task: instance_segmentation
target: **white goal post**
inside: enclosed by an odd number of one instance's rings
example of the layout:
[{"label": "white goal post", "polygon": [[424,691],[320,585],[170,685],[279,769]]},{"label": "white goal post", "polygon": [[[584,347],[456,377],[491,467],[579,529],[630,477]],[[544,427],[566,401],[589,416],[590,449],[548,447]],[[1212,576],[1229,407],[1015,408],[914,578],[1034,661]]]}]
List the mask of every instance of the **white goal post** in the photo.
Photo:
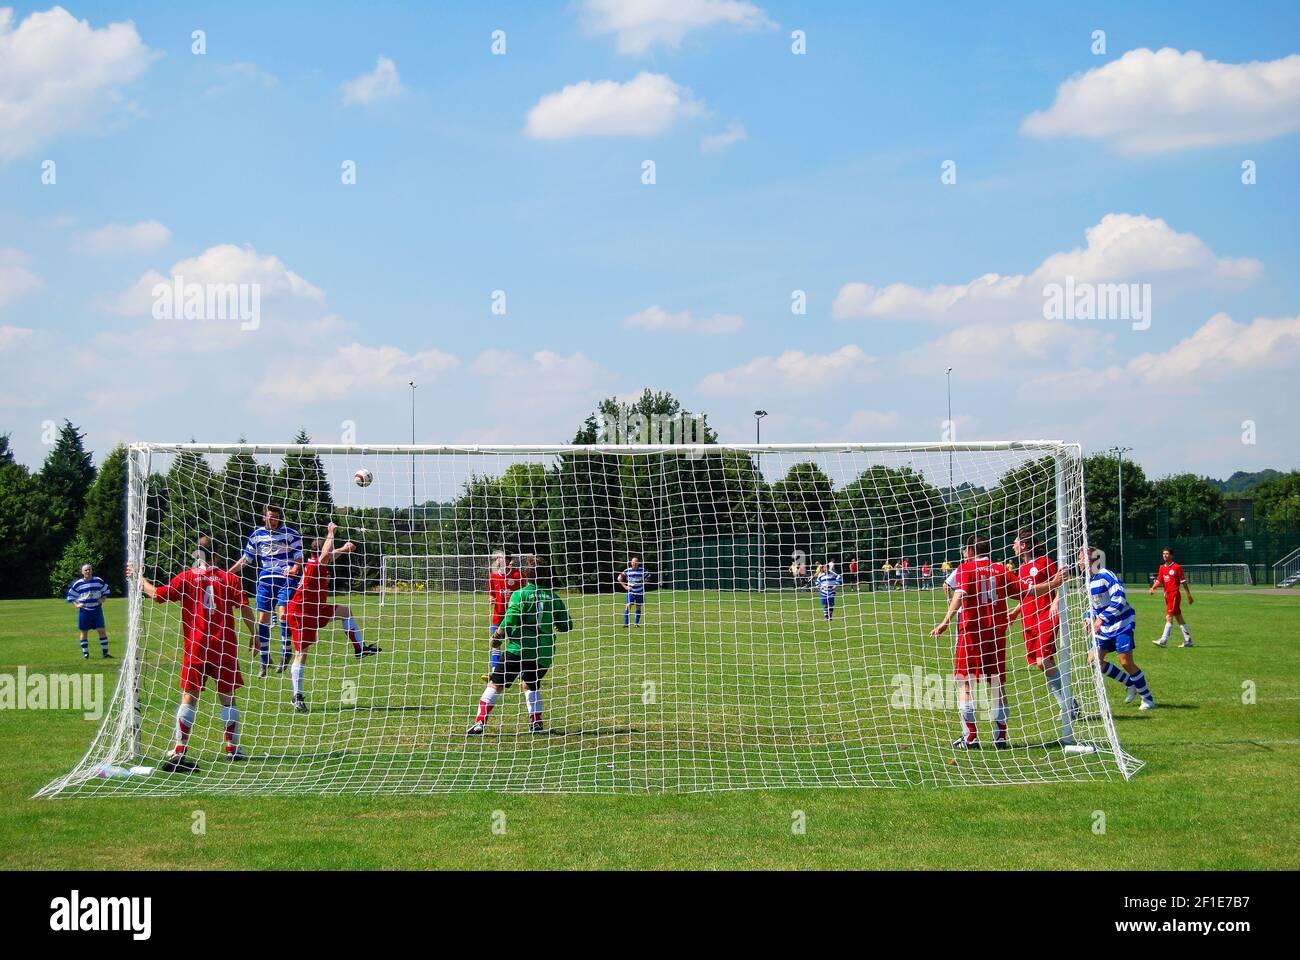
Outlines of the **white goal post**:
[{"label": "white goal post", "polygon": [[1203,564],[1181,564],[1189,583],[1197,585],[1212,586],[1233,585],[1254,586],[1254,579],[1250,565],[1242,563],[1213,563]]},{"label": "white goal post", "polygon": [[[506,446],[135,443],[129,448],[127,649],[112,702],[83,759],[40,794],[173,796],[206,793],[430,793],[471,790],[572,793],[669,793],[770,788],[994,785],[1131,776],[1142,765],[1121,748],[1101,672],[1087,663],[1086,582],[1076,558],[1087,543],[1080,447],[1043,440],[966,443]],[[980,656],[1006,660],[963,681],[954,676],[955,628],[931,637],[948,604],[941,582],[972,535],[988,540],[991,560],[1019,566],[1035,559],[1011,552],[1021,530],[1036,542],[1035,557],[1070,574],[1056,598],[1055,657],[1062,680],[1050,689],[1042,669],[1028,665],[1020,620]],[[339,527],[329,568],[329,614],[309,625],[282,615],[284,567],[310,560],[330,521]],[[516,595],[502,665],[490,661],[489,635],[500,615],[486,581],[496,551],[518,559],[536,581]],[[185,591],[225,578],[203,601],[217,625],[227,611],[238,635],[184,632]],[[983,751],[954,750],[964,700],[974,704]],[[240,588],[270,622],[255,628],[253,651],[234,602]],[[882,589],[876,572],[906,560],[906,589]],[[789,572],[800,564],[828,575],[812,590]],[[178,704],[186,683],[203,688],[192,714]],[[271,505],[280,524],[249,540]],[[234,578],[224,574],[248,545],[253,552]],[[992,750],[994,723],[1007,732],[1007,749]],[[156,601],[141,594],[144,582],[166,588]],[[364,467],[374,481],[361,488],[351,478]],[[300,640],[305,663],[289,665]]]}]

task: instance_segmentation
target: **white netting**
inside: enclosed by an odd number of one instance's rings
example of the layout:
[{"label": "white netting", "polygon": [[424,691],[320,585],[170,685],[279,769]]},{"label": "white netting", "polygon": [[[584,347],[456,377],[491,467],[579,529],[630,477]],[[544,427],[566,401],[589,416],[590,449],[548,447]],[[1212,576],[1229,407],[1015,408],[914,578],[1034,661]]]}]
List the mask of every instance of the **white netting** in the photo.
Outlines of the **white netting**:
[{"label": "white netting", "polygon": [[[1120,749],[1098,672],[1086,667],[1085,598],[1074,559],[1085,542],[1081,465],[1077,446],[1042,443],[605,447],[365,447],[138,444],[131,448],[128,548],[136,573],[160,584],[189,567],[197,538],[210,536],[229,566],[271,502],[309,546],[332,518],[356,550],[334,560],[333,600],[350,608],[363,636],[350,639],[338,622],[322,627],[301,680],[309,713],[293,709],[290,672],[278,673],[280,629],[272,619],[266,678],[240,624],[239,762],[225,759],[223,715],[211,683],[200,698],[185,750],[197,771],[167,773],[158,768],[176,744],[182,647],[180,604],[147,601],[131,583],[129,645],[111,709],[82,762],[43,793],[433,792],[475,789],[568,792],[676,792],[783,787],[1002,784],[1131,775],[1139,764]],[[1006,679],[1010,749],[958,752],[954,635],[929,636],[947,607],[942,581],[970,533],[988,536],[993,560],[1008,561],[1019,529],[1034,530],[1042,550],[1073,575],[1059,595],[1058,661],[1079,708],[1072,750],[1063,749],[1061,708],[1039,669],[1027,666],[1019,622],[1009,630]],[[519,684],[502,692],[481,736],[466,736],[484,689],[491,614],[487,577],[494,553],[546,556],[575,627],[557,636],[554,663],[541,686],[545,733],[532,733]],[[647,574],[641,624],[617,578],[635,555]],[[841,579],[831,620],[810,581],[830,562]],[[976,684],[978,721],[985,742],[996,693]],[[252,602],[259,561],[240,572]],[[383,648],[376,656],[358,659],[351,639]],[[374,477],[364,489],[351,478],[362,467]]]}]

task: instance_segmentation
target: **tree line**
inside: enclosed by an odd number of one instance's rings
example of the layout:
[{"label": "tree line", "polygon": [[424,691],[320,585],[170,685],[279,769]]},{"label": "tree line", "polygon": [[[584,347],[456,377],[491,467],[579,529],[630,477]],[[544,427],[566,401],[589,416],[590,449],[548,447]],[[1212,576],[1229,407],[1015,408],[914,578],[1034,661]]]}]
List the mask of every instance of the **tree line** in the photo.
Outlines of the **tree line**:
[{"label": "tree line", "polygon": [[[793,464],[775,481],[766,480],[757,454],[722,449],[701,454],[610,455],[578,450],[558,457],[550,464],[516,462],[498,475],[471,476],[451,501],[399,508],[336,508],[324,464],[308,451],[287,454],[274,468],[246,454],[232,454],[218,467],[193,452],[175,455],[166,469],[147,478],[145,568],[159,578],[187,567],[198,533],[211,535],[232,563],[268,501],[281,505],[285,518],[309,540],[333,518],[359,547],[346,574],[356,588],[378,584],[382,556],[547,552],[560,581],[573,590],[613,589],[613,571],[638,554],[663,581],[741,586],[772,575],[802,554],[812,563],[828,558],[878,566],[882,561],[957,559],[961,537],[980,530],[1005,549],[1023,522],[1049,534],[1055,511],[1054,463],[1048,457],[1022,463],[985,488],[964,484],[947,491],[908,467],[869,466],[838,485],[813,459]],[[0,435],[0,597],[61,596],[83,562],[89,562],[120,592],[125,558],[127,459],[125,447],[116,447],[96,469],[82,431],[66,420],[40,469],[33,471],[15,461],[7,435]],[[1241,525],[1218,481],[1186,473],[1150,480],[1137,462],[1123,461],[1125,537],[1239,535]],[[1118,532],[1118,460],[1098,453],[1084,460],[1089,541],[1108,549]],[[630,405],[610,397],[581,425],[572,442],[588,445],[605,442],[608,425],[692,415],[669,394],[647,391]],[[1280,533],[1300,529],[1300,470],[1270,475],[1251,490],[1256,530]],[[683,434],[711,446],[717,439],[701,414],[703,429]],[[306,446],[311,439],[301,431],[294,442]]]}]

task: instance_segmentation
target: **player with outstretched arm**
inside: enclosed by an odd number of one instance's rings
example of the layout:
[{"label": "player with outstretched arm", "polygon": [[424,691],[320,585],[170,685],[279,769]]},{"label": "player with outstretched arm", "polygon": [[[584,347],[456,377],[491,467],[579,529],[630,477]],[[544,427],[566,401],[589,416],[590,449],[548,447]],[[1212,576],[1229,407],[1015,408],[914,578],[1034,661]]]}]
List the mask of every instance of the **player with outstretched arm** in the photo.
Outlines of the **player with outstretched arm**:
[{"label": "player with outstretched arm", "polygon": [[290,670],[293,687],[292,705],[295,711],[308,712],[304,694],[304,675],[308,650],[317,642],[319,629],[334,621],[340,621],[353,649],[355,657],[360,660],[381,652],[381,648],[364,643],[360,627],[349,606],[328,602],[332,581],[331,567],[335,558],[352,552],[356,546],[349,541],[336,549],[334,543],[337,525],[330,521],[325,539],[315,539],[311,546],[313,556],[305,564],[299,585],[288,605],[287,620],[293,640],[295,654]]},{"label": "player with outstretched arm", "polygon": [[[244,684],[240,668],[240,654],[232,612],[237,610],[252,642],[255,634],[255,626],[240,579],[232,573],[220,568],[220,558],[210,538],[202,537],[194,554],[195,565],[173,577],[166,585],[155,585],[142,576],[139,584],[143,594],[158,603],[177,602],[181,603],[181,623],[183,638],[183,655],[179,684],[182,696],[176,718],[177,740],[171,752],[161,765],[163,772],[193,772],[199,766],[186,752],[200,696],[208,680],[213,680],[221,705],[221,716],[225,740],[225,757],[232,761],[245,759],[239,747],[239,715],[235,693]],[[128,581],[133,575],[129,564],[126,569]]]}]

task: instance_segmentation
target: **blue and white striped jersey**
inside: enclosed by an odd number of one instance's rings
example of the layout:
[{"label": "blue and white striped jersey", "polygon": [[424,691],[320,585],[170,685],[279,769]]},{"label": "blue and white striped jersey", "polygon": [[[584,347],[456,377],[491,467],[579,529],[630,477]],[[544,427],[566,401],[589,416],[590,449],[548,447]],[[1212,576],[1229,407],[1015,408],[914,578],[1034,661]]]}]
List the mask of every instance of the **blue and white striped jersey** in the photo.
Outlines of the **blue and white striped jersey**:
[{"label": "blue and white striped jersey", "polygon": [[820,592],[823,597],[834,598],[836,590],[844,583],[839,574],[831,571],[825,571],[815,579],[815,586]]},{"label": "blue and white striped jersey", "polygon": [[622,572],[627,585],[627,589],[629,593],[637,594],[644,593],[645,587],[645,569],[642,567],[629,567]]},{"label": "blue and white striped jersey", "polygon": [[1133,630],[1136,618],[1134,610],[1127,601],[1124,584],[1112,571],[1102,568],[1093,573],[1089,582],[1090,603],[1094,614],[1101,622],[1099,636],[1113,638]]},{"label": "blue and white striped jersey", "polygon": [[93,576],[89,579],[80,578],[71,584],[65,597],[68,603],[80,602],[84,610],[92,611],[100,608],[103,599],[110,594],[110,589],[106,582],[97,576]]},{"label": "blue and white striped jersey", "polygon": [[258,580],[273,577],[284,577],[289,567],[303,559],[302,537],[295,529],[282,524],[275,532],[270,531],[262,525],[251,533],[243,551],[245,561],[259,563]]}]

